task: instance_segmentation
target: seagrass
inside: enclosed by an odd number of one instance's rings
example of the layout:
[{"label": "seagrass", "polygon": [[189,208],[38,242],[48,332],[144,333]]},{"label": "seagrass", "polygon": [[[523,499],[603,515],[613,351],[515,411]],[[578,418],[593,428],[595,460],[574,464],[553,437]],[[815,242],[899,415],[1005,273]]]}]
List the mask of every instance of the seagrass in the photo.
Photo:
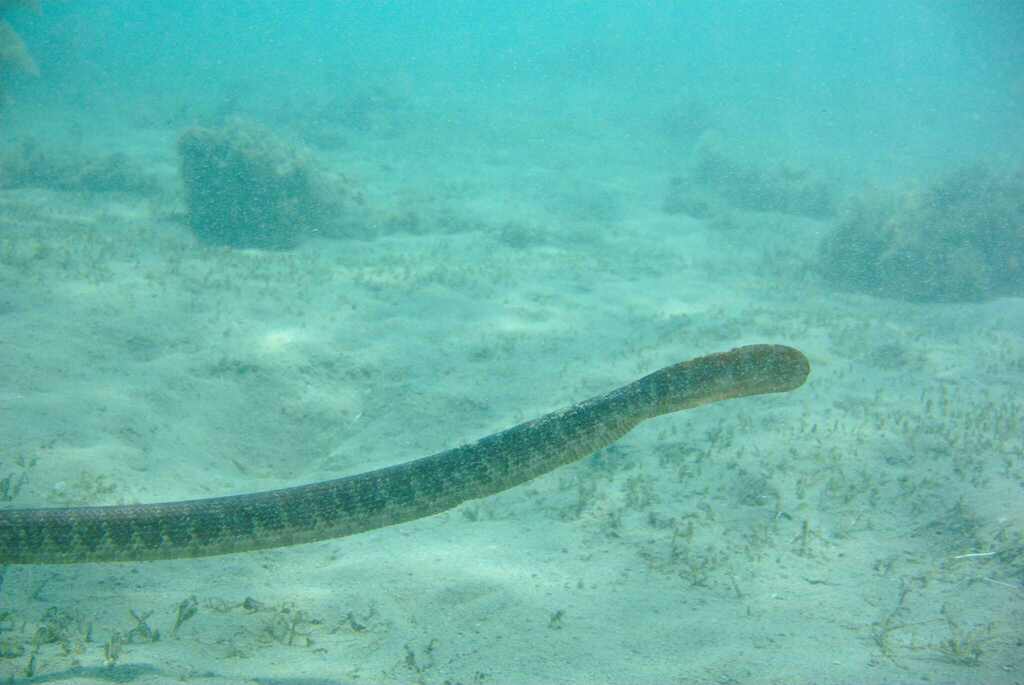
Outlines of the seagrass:
[{"label": "seagrass", "polygon": [[811,370],[807,358],[795,348],[777,345],[752,345],[675,364],[607,393],[464,445],[413,461],[347,477],[266,492],[166,503],[89,507],[0,510],[0,564],[41,564],[137,561],[199,557],[294,545],[355,534],[440,513],[469,500],[484,497],[509,489],[610,445],[646,419],[730,398],[789,391],[802,385]]}]

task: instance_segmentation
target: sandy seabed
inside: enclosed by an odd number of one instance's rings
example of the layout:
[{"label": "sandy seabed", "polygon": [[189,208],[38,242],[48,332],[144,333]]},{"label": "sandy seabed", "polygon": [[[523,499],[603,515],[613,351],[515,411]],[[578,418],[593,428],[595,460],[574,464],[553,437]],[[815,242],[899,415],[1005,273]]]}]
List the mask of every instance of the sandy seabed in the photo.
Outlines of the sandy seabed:
[{"label": "sandy seabed", "polygon": [[[227,557],[150,563],[7,568],[0,597],[0,676],[15,683],[496,683],[1024,683],[1024,454],[1020,430],[1024,419],[1024,302],[1007,299],[981,304],[915,305],[832,291],[815,272],[816,248],[829,225],[780,215],[749,216],[740,231],[725,232],[661,209],[667,174],[616,154],[596,165],[593,141],[566,137],[498,147],[470,137],[444,155],[347,149],[372,206],[425,217],[407,229],[342,239],[313,238],[291,252],[234,251],[200,246],[172,209],[148,199],[24,189],[0,192],[0,470],[6,507],[64,506],[191,499],[295,485],[378,468],[449,448],[599,393],[675,361],[758,341],[796,345],[812,359],[812,379],[797,392],[725,403],[650,421],[604,452],[498,496],[435,517],[346,539]],[[173,132],[134,143],[173,167]],[[182,606],[197,610],[175,627]]]}]

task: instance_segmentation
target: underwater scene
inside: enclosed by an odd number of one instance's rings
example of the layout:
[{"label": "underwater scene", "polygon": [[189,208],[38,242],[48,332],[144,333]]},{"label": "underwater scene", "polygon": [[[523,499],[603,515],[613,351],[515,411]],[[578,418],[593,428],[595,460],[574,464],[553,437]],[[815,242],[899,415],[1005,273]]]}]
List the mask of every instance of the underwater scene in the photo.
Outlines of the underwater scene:
[{"label": "underwater scene", "polygon": [[199,1],[0,0],[0,684],[395,685],[1024,684],[1024,5],[1018,2],[695,0]]}]

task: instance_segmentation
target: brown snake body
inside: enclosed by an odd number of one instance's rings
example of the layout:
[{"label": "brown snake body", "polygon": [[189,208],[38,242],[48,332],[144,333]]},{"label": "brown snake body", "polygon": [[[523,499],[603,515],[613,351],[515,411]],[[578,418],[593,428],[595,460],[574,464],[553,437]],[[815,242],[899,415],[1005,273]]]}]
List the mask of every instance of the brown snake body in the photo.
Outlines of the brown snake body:
[{"label": "brown snake body", "polygon": [[339,479],[259,493],[167,503],[73,508],[0,510],[0,564],[43,564],[153,560],[210,556],[305,543],[350,535],[440,513],[464,502],[504,491],[608,446],[646,419],[724,399],[793,390],[802,384],[811,370],[805,355],[794,348],[776,345],[752,345],[675,364],[607,393],[461,446],[413,461]]}]

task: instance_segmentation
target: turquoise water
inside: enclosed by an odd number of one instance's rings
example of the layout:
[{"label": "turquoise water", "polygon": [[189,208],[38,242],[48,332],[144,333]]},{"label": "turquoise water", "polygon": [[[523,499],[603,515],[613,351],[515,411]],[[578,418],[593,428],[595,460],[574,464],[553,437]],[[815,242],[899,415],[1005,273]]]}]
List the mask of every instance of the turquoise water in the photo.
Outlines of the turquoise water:
[{"label": "turquoise water", "polygon": [[828,147],[858,158],[866,146],[877,150],[898,148],[934,164],[1004,152],[1020,121],[1020,34],[1024,20],[1015,2],[967,6],[925,2],[889,3],[746,2],[732,3],[338,3],[240,2],[236,3],[116,4],[51,3],[41,19],[9,12],[36,51],[51,88],[61,92],[88,84],[90,95],[114,100],[179,97],[213,106],[227,96],[255,100],[329,96],[373,80],[379,84],[400,77],[414,81],[416,93],[445,91],[481,111],[505,111],[514,93],[528,99],[527,110],[549,111],[575,95],[601,111],[634,118],[662,109],[670,99],[693,98],[728,113],[739,126],[801,153]]},{"label": "turquoise water", "polygon": [[1024,232],[1024,12],[1018,3],[622,2],[267,2],[91,3],[0,3],[0,504],[4,509],[170,502],[287,487],[378,469],[456,446],[606,391],[674,362],[762,341],[798,346],[812,361],[810,382],[792,393],[726,402],[646,423],[611,447],[525,485],[440,515],[339,540],[195,560],[4,567],[0,575],[0,682],[399,683],[1016,683],[1024,667],[1019,639],[1024,618]]}]

